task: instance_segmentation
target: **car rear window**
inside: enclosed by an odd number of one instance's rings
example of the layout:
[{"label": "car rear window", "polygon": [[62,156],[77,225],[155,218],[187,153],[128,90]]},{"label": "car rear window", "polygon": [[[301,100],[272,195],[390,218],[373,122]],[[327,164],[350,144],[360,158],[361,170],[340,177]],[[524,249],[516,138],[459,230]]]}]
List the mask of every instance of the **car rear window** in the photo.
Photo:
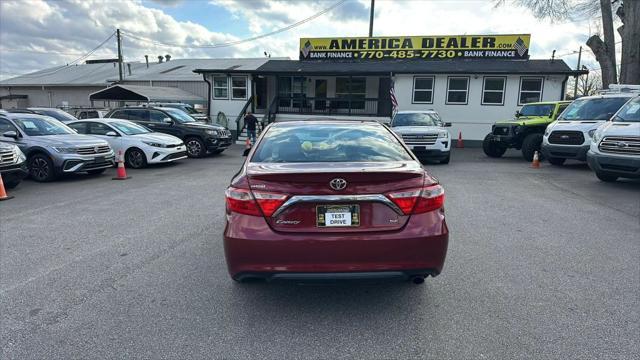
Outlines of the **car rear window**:
[{"label": "car rear window", "polygon": [[341,125],[333,123],[321,124],[283,125],[270,128],[258,145],[251,161],[261,163],[293,163],[316,162],[379,162],[412,160],[411,156],[394,136],[385,128],[379,125],[361,124],[363,123]]}]

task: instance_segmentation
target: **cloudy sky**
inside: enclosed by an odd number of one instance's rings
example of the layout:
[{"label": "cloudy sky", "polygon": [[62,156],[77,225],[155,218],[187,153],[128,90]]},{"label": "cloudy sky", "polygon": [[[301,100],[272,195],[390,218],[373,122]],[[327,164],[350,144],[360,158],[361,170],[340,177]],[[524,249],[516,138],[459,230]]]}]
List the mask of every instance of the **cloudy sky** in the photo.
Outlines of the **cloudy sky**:
[{"label": "cloudy sky", "polygon": [[[212,49],[192,48],[196,46],[226,43],[249,38],[280,29],[307,18],[336,4],[337,0],[73,0],[1,0],[0,5],[0,79],[7,78],[72,62],[98,46],[119,28],[123,31],[123,53],[126,61],[143,61],[146,53],[154,60],[159,55],[170,54],[175,58],[246,57],[261,57],[265,51],[273,56],[286,56],[297,59],[299,37],[346,36],[366,36],[368,32],[369,10],[370,0],[347,0],[329,12],[290,30],[268,37],[236,45]],[[599,28],[598,19],[579,19],[573,22],[552,22],[535,18],[529,10],[509,4],[496,8],[492,0],[467,0],[463,1],[425,0],[402,1],[376,0],[374,35],[434,35],[532,33],[531,58],[550,58],[553,50],[573,68],[578,57],[573,53]],[[116,57],[116,41],[114,36],[88,58],[101,58]],[[599,68],[588,48],[583,55],[583,61],[591,68]]]}]

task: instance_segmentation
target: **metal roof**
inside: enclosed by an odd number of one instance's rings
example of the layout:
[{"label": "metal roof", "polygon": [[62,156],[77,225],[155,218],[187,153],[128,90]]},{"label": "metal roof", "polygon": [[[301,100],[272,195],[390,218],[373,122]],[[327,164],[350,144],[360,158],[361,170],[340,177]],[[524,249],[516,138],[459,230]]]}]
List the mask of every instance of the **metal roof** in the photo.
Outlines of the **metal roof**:
[{"label": "metal roof", "polygon": [[[202,81],[202,76],[194,72],[194,69],[202,68],[231,69],[237,72],[252,72],[269,60],[269,58],[230,58],[208,59],[173,59],[169,61],[154,65],[148,69],[138,72],[134,75],[126,78],[130,81]],[[289,58],[275,58],[273,59],[285,60]]]},{"label": "metal roof", "polygon": [[[83,64],[55,67],[16,77],[0,81],[0,86],[101,86],[105,86],[110,83],[109,79],[118,79],[118,68],[117,63],[99,63],[97,64]],[[129,79],[127,66],[130,64],[133,75],[147,66],[142,63],[127,63],[123,68],[125,75],[125,79]]]},{"label": "metal roof", "polygon": [[[471,60],[454,59],[456,60],[385,60],[369,61],[365,60],[355,61],[307,61],[285,60],[269,60],[252,73],[271,74],[284,74],[293,75],[297,74],[312,75],[387,75],[391,73],[398,74],[490,74],[528,74],[537,75],[541,74],[548,75],[554,74],[573,75],[587,72],[573,70],[562,60],[502,60],[477,59]],[[234,70],[229,70],[210,68],[208,69],[197,69],[193,71],[201,73],[226,72],[230,73],[238,71]]]},{"label": "metal roof", "polygon": [[147,86],[125,85],[118,84],[102,90],[93,93],[88,96],[90,101],[100,100],[109,101],[139,101],[143,102],[176,101],[204,101],[204,99],[198,96],[178,88]]}]

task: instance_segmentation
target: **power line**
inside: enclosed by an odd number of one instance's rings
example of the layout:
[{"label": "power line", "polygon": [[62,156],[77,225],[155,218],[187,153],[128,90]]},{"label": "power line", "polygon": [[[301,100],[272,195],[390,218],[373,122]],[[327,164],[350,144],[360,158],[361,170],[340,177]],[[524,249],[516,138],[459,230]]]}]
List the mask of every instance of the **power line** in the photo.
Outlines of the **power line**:
[{"label": "power line", "polygon": [[54,74],[66,68],[71,65],[73,65],[87,58],[96,51],[108,42],[116,33],[115,31],[97,46],[85,54],[76,59],[71,62],[66,64],[47,72],[30,75],[23,75],[24,77],[29,78],[35,78],[47,76]]},{"label": "power line", "polygon": [[70,53],[66,52],[50,51],[45,51],[47,50],[42,51],[29,49],[13,49],[1,48],[0,52],[16,52],[25,53],[46,54],[51,54],[66,55],[75,56],[82,55],[85,53]]},{"label": "power line", "polygon": [[122,31],[122,33],[125,37],[129,37],[134,39],[151,43],[155,45],[161,46],[183,48],[192,49],[196,48],[203,49],[212,49],[233,46],[252,41],[257,40],[287,31],[291,29],[313,20],[327,13],[346,2],[348,0],[342,0],[309,17],[297,22],[271,32],[266,33],[249,38],[223,43],[218,44],[196,45],[169,44],[147,38],[133,34],[127,31]]}]

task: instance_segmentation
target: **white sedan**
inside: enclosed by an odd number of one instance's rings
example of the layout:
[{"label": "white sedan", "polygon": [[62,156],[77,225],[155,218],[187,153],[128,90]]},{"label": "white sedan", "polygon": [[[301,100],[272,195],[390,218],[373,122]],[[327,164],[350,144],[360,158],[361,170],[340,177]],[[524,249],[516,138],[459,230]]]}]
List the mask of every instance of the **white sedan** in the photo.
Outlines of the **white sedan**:
[{"label": "white sedan", "polygon": [[126,120],[110,118],[99,118],[94,119],[86,119],[66,124],[79,133],[98,137],[107,141],[114,150],[119,161],[123,157],[128,167],[135,168],[141,168],[149,164],[163,163],[170,162],[186,158],[186,148],[182,140],[174,136],[162,133],[154,132],[145,127]]}]

